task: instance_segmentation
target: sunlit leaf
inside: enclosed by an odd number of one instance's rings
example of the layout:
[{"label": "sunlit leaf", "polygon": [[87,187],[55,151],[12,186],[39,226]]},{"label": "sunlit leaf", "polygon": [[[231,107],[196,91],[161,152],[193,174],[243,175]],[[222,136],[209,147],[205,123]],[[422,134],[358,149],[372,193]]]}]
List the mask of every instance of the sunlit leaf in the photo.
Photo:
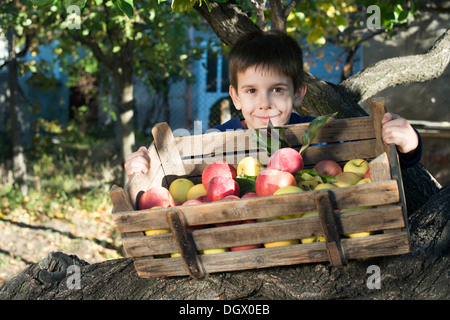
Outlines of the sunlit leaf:
[{"label": "sunlit leaf", "polygon": [[134,13],[134,7],[133,0],[117,0],[117,4],[120,10],[128,16],[128,18],[132,18]]},{"label": "sunlit leaf", "polygon": [[329,121],[336,116],[337,112],[330,115],[326,115],[320,116],[316,118],[312,121],[309,124],[302,137],[302,147],[300,150],[300,154],[304,154],[303,153],[309,146],[316,136],[317,134],[328,122]]},{"label": "sunlit leaf", "polygon": [[71,6],[76,6],[80,8],[80,9],[84,8],[85,5],[87,0],[64,0],[63,3],[63,4],[66,9]]},{"label": "sunlit leaf", "polygon": [[32,4],[37,5],[35,6],[42,7],[47,6],[53,3],[56,0],[30,0]]}]

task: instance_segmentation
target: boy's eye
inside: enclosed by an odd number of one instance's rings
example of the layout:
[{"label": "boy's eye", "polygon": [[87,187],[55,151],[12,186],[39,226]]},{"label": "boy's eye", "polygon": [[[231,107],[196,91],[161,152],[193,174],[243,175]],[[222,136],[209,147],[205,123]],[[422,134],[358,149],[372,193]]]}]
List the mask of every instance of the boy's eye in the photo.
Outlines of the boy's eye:
[{"label": "boy's eye", "polygon": [[247,93],[252,93],[250,94],[256,93],[256,89],[249,89],[248,88]]},{"label": "boy's eye", "polygon": [[284,88],[280,87],[277,87],[273,89],[273,92],[277,93],[281,93],[284,92]]}]

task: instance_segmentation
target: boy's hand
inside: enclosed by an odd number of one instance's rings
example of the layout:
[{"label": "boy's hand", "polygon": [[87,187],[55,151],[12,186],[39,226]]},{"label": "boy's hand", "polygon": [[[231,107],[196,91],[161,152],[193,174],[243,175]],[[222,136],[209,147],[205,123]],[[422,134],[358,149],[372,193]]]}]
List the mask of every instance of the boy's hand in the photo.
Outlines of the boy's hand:
[{"label": "boy's hand", "polygon": [[138,172],[147,173],[150,167],[150,162],[151,162],[148,149],[142,145],[139,150],[135,152],[128,155],[125,162],[124,167],[128,178],[132,176],[132,174]]},{"label": "boy's hand", "polygon": [[415,150],[418,147],[419,141],[416,133],[412,127],[407,120],[396,114],[394,114],[387,112],[384,116],[382,120],[382,134],[384,142],[388,144],[395,144],[400,153],[408,153]]}]

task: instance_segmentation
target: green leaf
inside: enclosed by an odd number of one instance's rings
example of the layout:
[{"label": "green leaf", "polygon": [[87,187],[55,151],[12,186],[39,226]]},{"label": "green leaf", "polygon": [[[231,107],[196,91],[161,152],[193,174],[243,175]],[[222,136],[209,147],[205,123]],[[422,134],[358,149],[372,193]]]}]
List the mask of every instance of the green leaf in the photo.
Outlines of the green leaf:
[{"label": "green leaf", "polygon": [[252,138],[256,143],[258,147],[266,150],[268,157],[270,157],[272,153],[281,148],[290,147],[290,145],[285,139],[285,129],[282,127],[274,127],[271,121],[269,119],[268,127],[265,129],[252,129]]},{"label": "green leaf", "polygon": [[186,11],[190,9],[194,6],[197,1],[195,0],[173,0],[172,2],[171,9],[172,7],[172,12],[182,12]]},{"label": "green leaf", "polygon": [[30,0],[32,4],[37,6],[40,7],[44,7],[49,5],[53,3],[56,0]]},{"label": "green leaf", "polygon": [[236,179],[235,179],[239,186],[240,190],[240,197],[249,192],[255,192],[255,185],[256,177],[252,176],[240,175],[241,176],[237,176]]},{"label": "green leaf", "polygon": [[87,0],[64,0],[63,3],[63,4],[66,9],[71,6],[73,5],[77,6],[81,9],[84,8],[85,5]]},{"label": "green leaf", "polygon": [[128,18],[132,18],[134,13],[134,7],[133,0],[116,0],[117,2],[117,4],[120,10],[128,16]]},{"label": "green leaf", "polygon": [[337,112],[332,114],[328,115],[319,116],[309,123],[308,127],[305,131],[302,137],[302,147],[299,152],[300,152],[301,156],[303,153],[309,146],[316,136],[317,134],[328,122],[330,120],[336,116]]},{"label": "green leaf", "polygon": [[311,169],[304,169],[299,171],[295,176],[296,180],[298,181],[303,174],[309,174],[312,176],[316,176],[321,178],[324,184],[325,183],[332,183],[337,182],[337,179],[333,176],[328,176],[317,173],[317,171],[313,168]]}]

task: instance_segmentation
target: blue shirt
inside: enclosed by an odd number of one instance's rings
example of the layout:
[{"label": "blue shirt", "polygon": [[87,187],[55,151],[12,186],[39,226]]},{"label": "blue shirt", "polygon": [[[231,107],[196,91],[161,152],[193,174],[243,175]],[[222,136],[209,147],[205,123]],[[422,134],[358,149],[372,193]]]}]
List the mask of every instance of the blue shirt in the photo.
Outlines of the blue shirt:
[{"label": "blue shirt", "polygon": [[[418,137],[419,143],[417,148],[412,153],[407,155],[402,153],[398,152],[399,156],[399,160],[402,168],[407,168],[412,166],[419,162],[421,158],[422,152],[422,140],[420,135],[418,131],[414,129]],[[241,120],[243,120],[238,118],[234,118],[224,123],[211,128],[216,129],[223,132],[227,130],[241,130],[245,129],[242,125]],[[311,116],[303,117],[297,113],[293,112],[288,123],[289,124],[309,123],[316,118]]]}]

